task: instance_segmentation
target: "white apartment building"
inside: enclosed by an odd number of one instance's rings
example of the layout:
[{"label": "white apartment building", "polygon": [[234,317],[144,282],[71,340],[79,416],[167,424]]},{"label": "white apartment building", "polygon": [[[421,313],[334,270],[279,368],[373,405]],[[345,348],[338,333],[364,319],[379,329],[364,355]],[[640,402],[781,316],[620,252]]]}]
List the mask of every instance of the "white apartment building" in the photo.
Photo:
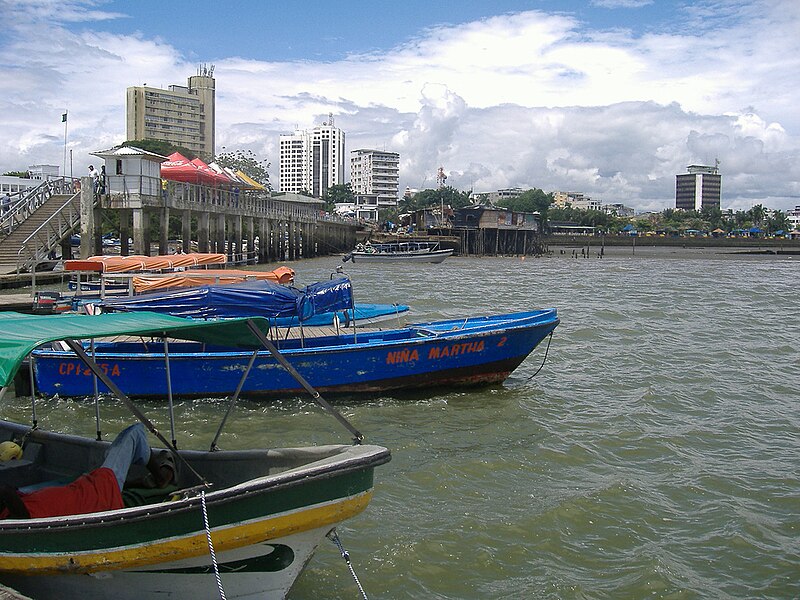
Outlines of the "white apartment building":
[{"label": "white apartment building", "polygon": [[160,140],[189,149],[211,161],[215,153],[215,81],[213,77],[214,66],[202,66],[196,75],[188,78],[187,86],[172,85],[166,90],[145,85],[127,88],[126,128],[128,140]]},{"label": "white apartment building", "polygon": [[792,210],[786,211],[787,220],[788,220],[792,227],[792,230],[795,231],[800,230],[800,204]]},{"label": "white apartment building", "polygon": [[322,198],[329,187],[343,184],[345,171],[344,157],[345,149],[345,133],[334,126],[333,118],[330,114],[328,122],[309,130],[298,130],[293,135],[280,135],[280,149],[279,182],[280,191],[296,193],[307,192],[316,198]]},{"label": "white apartment building", "polygon": [[399,153],[367,149],[359,149],[351,152],[350,167],[350,183],[358,204],[359,197],[369,197],[369,203],[375,205],[377,209],[388,208],[393,208],[397,206],[399,191]]}]

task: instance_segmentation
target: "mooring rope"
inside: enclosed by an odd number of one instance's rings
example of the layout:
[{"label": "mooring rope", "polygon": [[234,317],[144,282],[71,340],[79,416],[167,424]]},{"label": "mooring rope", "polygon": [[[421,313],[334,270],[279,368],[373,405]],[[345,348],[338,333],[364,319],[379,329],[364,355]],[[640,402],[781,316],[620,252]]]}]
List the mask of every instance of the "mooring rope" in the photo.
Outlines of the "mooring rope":
[{"label": "mooring rope", "polygon": [[210,528],[208,518],[205,495],[205,491],[201,490],[201,501],[204,525],[209,549],[211,557],[220,599],[222,600],[226,600],[226,596],[222,584],[215,552],[212,541]]},{"label": "mooring rope", "polygon": [[352,576],[364,600],[368,600],[367,596],[356,574],[351,562],[349,554],[344,548],[340,541],[335,528],[328,532],[327,536],[338,548],[349,569]]},{"label": "mooring rope", "polygon": [[553,334],[553,331],[551,331],[548,337],[548,343],[546,349],[546,351],[541,364],[534,374],[529,377],[525,380],[527,382],[534,378],[541,370],[546,362],[549,351],[549,349]]}]

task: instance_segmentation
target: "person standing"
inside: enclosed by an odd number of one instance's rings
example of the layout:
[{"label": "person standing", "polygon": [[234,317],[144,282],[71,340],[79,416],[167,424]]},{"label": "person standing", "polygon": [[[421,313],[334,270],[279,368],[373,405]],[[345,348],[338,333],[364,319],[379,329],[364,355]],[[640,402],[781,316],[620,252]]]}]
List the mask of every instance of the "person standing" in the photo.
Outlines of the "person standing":
[{"label": "person standing", "polygon": [[89,165],[88,170],[89,168],[89,176],[91,177],[93,186],[93,191],[95,195],[99,193],[100,173],[95,169],[93,165]]}]

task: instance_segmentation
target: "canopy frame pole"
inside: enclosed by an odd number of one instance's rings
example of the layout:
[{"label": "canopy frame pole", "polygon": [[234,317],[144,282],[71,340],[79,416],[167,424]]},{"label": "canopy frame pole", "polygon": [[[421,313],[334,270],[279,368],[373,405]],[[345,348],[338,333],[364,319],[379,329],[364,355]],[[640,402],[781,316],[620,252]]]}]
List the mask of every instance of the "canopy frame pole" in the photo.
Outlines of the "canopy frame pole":
[{"label": "canopy frame pole", "polygon": [[163,435],[139,408],[120,389],[85,352],[80,342],[73,339],[66,339],[65,342],[84,364],[86,364],[120,401],[122,401],[133,414],[151,433],[169,449],[173,456],[195,475],[199,481],[205,485],[209,485],[205,478],[196,471],[175,448],[172,447]]},{"label": "canopy frame pole", "polygon": [[177,443],[175,429],[175,424],[173,398],[173,393],[171,379],[171,374],[169,356],[169,349],[167,337],[165,336],[162,338],[164,347],[165,363],[166,378],[168,401],[168,407],[172,444],[173,448],[177,448]]},{"label": "canopy frame pole", "polygon": [[244,383],[248,376],[257,357],[259,351],[257,348],[253,353],[234,393],[231,399],[227,410],[212,442],[210,448],[211,452],[219,450],[217,444],[227,420],[233,409],[243,388]]},{"label": "canopy frame pole", "polygon": [[[99,390],[97,375],[93,375],[93,387],[96,428],[96,438],[99,442],[102,438],[102,434],[100,426]],[[93,361],[96,361],[95,340],[91,338],[90,344],[91,356]]]},{"label": "canopy frame pole", "polygon": [[317,390],[310,385],[305,379],[288,361],[278,350],[251,319],[247,319],[246,324],[253,334],[260,340],[263,345],[275,358],[313,398],[318,404],[337,419],[350,433],[354,435],[354,443],[359,445],[363,441],[364,437],[345,417],[330,405],[327,401],[323,399]]},{"label": "canopy frame pole", "polygon": [[[34,365],[35,357],[31,354],[29,357],[29,373],[31,392],[32,425],[34,429],[38,427],[38,421],[36,411],[36,401],[35,403],[36,396],[34,384],[35,382],[34,369]],[[3,390],[7,389],[7,387]]]}]

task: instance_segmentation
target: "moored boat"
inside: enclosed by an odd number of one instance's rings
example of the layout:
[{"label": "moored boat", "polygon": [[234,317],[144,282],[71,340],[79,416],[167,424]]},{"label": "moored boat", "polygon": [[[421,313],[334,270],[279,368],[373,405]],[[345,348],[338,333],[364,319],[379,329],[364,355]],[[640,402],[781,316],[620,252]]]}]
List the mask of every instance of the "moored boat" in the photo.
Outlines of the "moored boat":
[{"label": "moored boat", "polygon": [[343,261],[351,260],[355,262],[391,262],[395,261],[429,263],[440,263],[453,254],[454,249],[442,249],[438,242],[401,242],[372,244],[368,242],[367,244],[360,244],[351,252],[343,257]]},{"label": "moored boat", "polygon": [[[41,343],[58,341],[70,347],[84,369],[104,383],[175,457],[178,478],[167,494],[142,500],[135,490],[126,490],[140,500],[120,509],[58,517],[0,520],[0,581],[36,598],[126,598],[164,597],[197,600],[204,598],[284,597],[324,536],[340,522],[365,510],[373,494],[373,469],[391,459],[387,448],[360,443],[363,436],[317,394],[314,398],[349,428],[356,443],[293,448],[273,448],[221,451],[216,447],[227,413],[208,451],[178,449],[169,443],[97,362],[88,356],[76,340],[119,335],[152,336],[214,344],[223,341],[250,349],[264,345],[277,353],[265,336],[269,323],[258,318],[203,322],[147,313],[136,314],[40,316],[3,313],[0,337],[0,382],[3,396],[27,354]],[[71,480],[101,463],[109,443],[40,429],[34,418],[33,426],[0,420],[0,439],[16,441],[23,450],[21,458],[0,463],[0,483],[17,487],[56,484]],[[233,391],[229,413],[239,395]]]},{"label": "moored boat", "polygon": [[[325,393],[373,393],[438,386],[469,386],[503,382],[559,323],[555,308],[518,313],[419,323],[396,329],[368,330],[302,339],[283,339],[279,343],[280,354],[316,389]],[[135,396],[163,398],[167,390],[165,382],[170,381],[172,395],[185,397],[216,397],[231,394],[238,385],[248,354],[218,345],[171,344],[167,370],[162,346],[144,341],[94,344],[95,358],[109,376]],[[84,371],[70,351],[62,349],[41,349],[34,353],[35,384],[41,392],[66,396],[90,396],[93,390],[91,374]],[[250,397],[270,397],[301,393],[303,389],[272,353],[258,352],[241,394]]]}]

